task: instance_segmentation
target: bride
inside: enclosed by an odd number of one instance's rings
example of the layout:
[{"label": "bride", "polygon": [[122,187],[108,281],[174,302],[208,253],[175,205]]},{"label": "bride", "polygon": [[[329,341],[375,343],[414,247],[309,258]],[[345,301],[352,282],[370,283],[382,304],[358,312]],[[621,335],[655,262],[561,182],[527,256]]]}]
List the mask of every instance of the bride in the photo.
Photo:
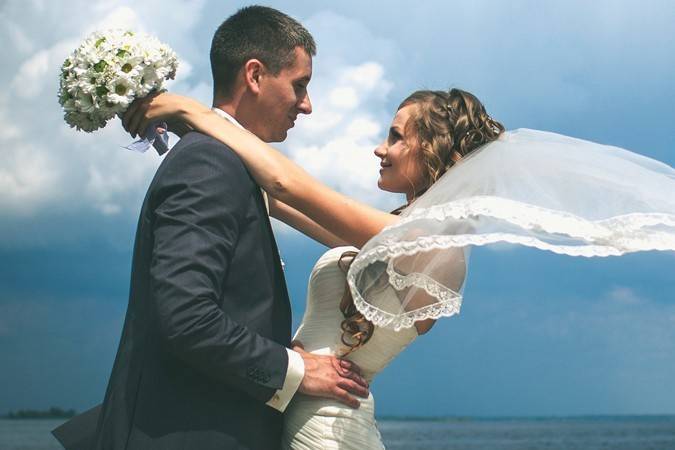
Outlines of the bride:
[{"label": "bride", "polygon": [[[182,122],[225,143],[237,153],[259,185],[270,195],[270,214],[331,248],[315,264],[310,276],[306,312],[294,339],[294,350],[344,357],[356,363],[369,382],[414,339],[427,332],[438,318],[459,313],[469,246],[505,242],[576,256],[608,256],[643,250],[675,250],[675,171],[668,166],[627,151],[554,134],[527,130],[505,131],[502,125],[490,117],[477,97],[458,89],[446,91],[415,91],[400,104],[384,142],[374,150],[381,166],[378,188],[406,195],[407,204],[387,215],[328,188],[273,148],[190,98],[164,93],[135,102],[124,118],[125,128],[133,135],[162,120]],[[338,402],[297,393],[285,413],[284,447],[295,449],[337,448],[342,449],[384,448],[374,418],[374,401],[371,395],[355,410]]]}]

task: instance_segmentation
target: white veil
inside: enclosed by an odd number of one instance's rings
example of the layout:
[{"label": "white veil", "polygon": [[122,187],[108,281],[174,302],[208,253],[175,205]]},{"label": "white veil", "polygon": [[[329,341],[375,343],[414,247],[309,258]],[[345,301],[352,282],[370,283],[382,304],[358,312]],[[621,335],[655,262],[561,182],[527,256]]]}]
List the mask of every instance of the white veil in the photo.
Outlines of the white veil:
[{"label": "white veil", "polygon": [[[385,229],[366,244],[352,263],[347,278],[357,309],[376,326],[397,329],[412,327],[417,320],[453,315],[459,312],[470,246],[503,243],[516,244],[573,256],[595,257],[616,256],[631,252],[653,250],[675,250],[675,170],[668,165],[622,149],[541,131],[520,129],[504,133],[499,139],[480,148],[457,163],[428,190],[402,213],[400,221]],[[392,296],[400,301],[391,302]]]}]

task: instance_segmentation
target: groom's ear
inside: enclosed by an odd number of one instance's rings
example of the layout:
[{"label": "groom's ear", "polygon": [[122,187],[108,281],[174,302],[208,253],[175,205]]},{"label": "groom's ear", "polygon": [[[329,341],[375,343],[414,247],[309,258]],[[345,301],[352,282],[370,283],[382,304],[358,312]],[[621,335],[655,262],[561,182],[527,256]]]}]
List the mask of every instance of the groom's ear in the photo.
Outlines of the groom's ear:
[{"label": "groom's ear", "polygon": [[265,70],[265,66],[260,60],[256,59],[249,59],[244,65],[244,80],[247,87],[251,92],[255,94],[259,94],[260,90],[260,80]]}]

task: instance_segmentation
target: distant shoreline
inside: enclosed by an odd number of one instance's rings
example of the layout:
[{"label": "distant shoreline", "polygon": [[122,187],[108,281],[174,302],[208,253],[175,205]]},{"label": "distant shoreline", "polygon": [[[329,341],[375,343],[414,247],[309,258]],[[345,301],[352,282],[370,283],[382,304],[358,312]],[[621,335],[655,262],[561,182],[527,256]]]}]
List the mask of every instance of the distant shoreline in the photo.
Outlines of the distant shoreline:
[{"label": "distant shoreline", "polygon": [[10,420],[35,419],[66,419],[74,417],[77,412],[73,409],[66,410],[56,407],[52,407],[47,410],[37,410],[27,409],[12,411],[3,416],[0,416],[0,418]]}]

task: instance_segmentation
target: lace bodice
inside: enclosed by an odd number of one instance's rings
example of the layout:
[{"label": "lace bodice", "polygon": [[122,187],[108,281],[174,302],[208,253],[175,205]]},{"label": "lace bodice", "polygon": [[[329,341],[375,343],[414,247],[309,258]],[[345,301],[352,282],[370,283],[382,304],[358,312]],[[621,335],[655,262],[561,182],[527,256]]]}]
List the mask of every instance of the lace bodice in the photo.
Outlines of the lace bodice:
[{"label": "lace bodice", "polygon": [[[344,252],[357,249],[351,247],[338,247],[328,251],[318,260],[313,269],[309,280],[306,309],[302,322],[294,338],[302,342],[306,350],[316,354],[337,355],[347,349],[341,341],[342,331],[340,325],[344,318],[339,306],[345,287],[345,275],[338,266],[339,259]],[[417,330],[414,327],[397,331],[381,328],[376,328],[372,337],[363,347],[351,353],[348,358],[359,365],[365,378],[371,380],[378,373],[411,342],[417,337]],[[396,298],[391,302],[399,302]]]}]

